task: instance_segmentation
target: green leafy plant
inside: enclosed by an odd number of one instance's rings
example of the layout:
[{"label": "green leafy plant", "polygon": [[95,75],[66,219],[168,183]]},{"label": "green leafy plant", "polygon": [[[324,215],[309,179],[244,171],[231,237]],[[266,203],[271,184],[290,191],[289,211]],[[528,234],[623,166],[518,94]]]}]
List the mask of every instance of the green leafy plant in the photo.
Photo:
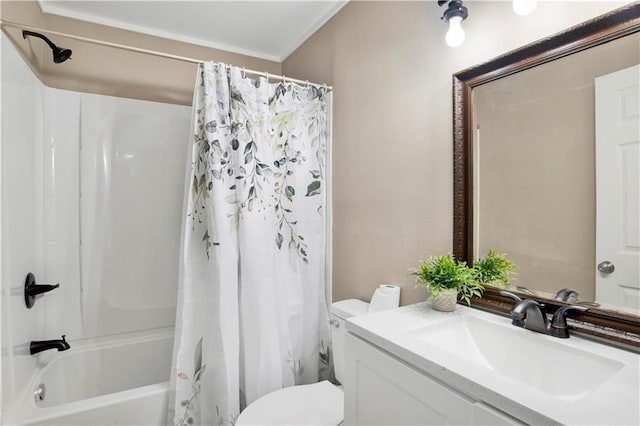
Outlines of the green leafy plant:
[{"label": "green leafy plant", "polygon": [[516,272],[517,268],[514,262],[506,258],[506,254],[500,254],[490,249],[486,256],[475,261],[473,267],[476,273],[478,281],[486,285],[492,285],[500,288],[507,289],[511,287],[511,282]]},{"label": "green leafy plant", "polygon": [[459,298],[464,301],[469,305],[472,296],[481,297],[484,289],[476,278],[476,273],[474,269],[468,267],[465,262],[457,262],[450,253],[436,257],[432,256],[426,261],[421,262],[418,268],[409,271],[411,275],[416,276],[416,287],[422,287],[430,289],[429,299],[430,299],[450,289],[457,290]]}]

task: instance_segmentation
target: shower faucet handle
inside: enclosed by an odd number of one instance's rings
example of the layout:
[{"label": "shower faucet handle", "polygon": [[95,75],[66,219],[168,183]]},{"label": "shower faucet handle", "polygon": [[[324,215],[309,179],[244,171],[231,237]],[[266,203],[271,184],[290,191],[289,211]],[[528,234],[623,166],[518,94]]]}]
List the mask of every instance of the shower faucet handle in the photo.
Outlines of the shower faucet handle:
[{"label": "shower faucet handle", "polygon": [[35,277],[33,273],[29,272],[27,275],[24,286],[24,297],[27,308],[32,308],[34,304],[37,295],[49,292],[59,287],[61,284],[37,284]]}]

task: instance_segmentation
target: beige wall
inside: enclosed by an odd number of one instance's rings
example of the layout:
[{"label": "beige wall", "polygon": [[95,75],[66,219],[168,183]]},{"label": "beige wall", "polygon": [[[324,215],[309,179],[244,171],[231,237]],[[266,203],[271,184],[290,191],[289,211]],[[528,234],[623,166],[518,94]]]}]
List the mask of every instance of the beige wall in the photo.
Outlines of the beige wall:
[{"label": "beige wall", "polygon": [[[5,20],[28,24],[37,27],[41,27],[44,21],[44,17],[38,5],[35,1],[12,1],[0,0],[0,17]],[[39,79],[43,80],[41,69],[41,62],[40,62],[45,44],[38,46],[34,45],[32,49],[23,39],[20,31],[7,28],[5,32],[8,37],[13,43],[22,57]]]},{"label": "beige wall", "polygon": [[479,127],[480,143],[478,238],[479,252],[482,256],[490,248],[509,255],[519,267],[516,284],[553,293],[568,286],[578,291],[582,300],[593,301],[595,297],[595,245],[596,241],[595,216],[596,203],[594,78],[640,63],[640,34],[636,33],[623,38],[484,85],[474,89],[474,128]]},{"label": "beige wall", "polygon": [[[59,64],[54,64],[51,59],[51,52],[40,39],[23,40],[19,30],[8,27],[5,31],[25,58],[33,64],[37,63],[37,74],[47,86],[63,89],[187,105],[191,105],[197,65],[188,63],[81,42],[58,36],[50,36],[56,45],[73,49],[72,60]],[[280,63],[142,34],[42,13],[36,1],[3,1],[1,5],[2,19],[19,23],[111,42],[131,45],[142,48],[161,51],[166,53],[195,58],[213,60],[277,74],[282,72]]]},{"label": "beige wall", "polygon": [[423,290],[413,290],[413,281],[406,271],[428,256],[451,251],[452,241],[452,123],[451,75],[455,72],[620,6],[622,2],[539,3],[537,10],[529,17],[519,17],[513,13],[509,2],[466,2],[470,17],[463,23],[467,38],[463,45],[454,49],[443,43],[447,27],[440,19],[442,12],[435,1],[421,2],[368,2],[352,1],[290,56],[283,64],[285,75],[332,84],[334,88],[333,166],[334,216],[333,300],[354,297],[368,300],[379,282],[395,282],[402,286],[402,304],[420,301],[427,295]]},{"label": "beige wall", "polygon": [[[453,49],[444,44],[445,25],[440,19],[443,10],[433,1],[409,2],[372,2],[352,1],[308,40],[282,64],[64,18],[42,14],[34,1],[1,1],[2,19],[89,37],[182,55],[214,60],[318,82],[326,82],[334,86],[334,299],[357,297],[367,300],[380,282],[395,282],[403,287],[402,304],[422,300],[427,293],[414,289],[406,270],[430,255],[451,251],[452,204],[451,74],[504,52],[619,6],[625,2],[540,3],[533,15],[523,18],[514,15],[508,2],[467,1],[470,15],[464,26],[468,37],[463,46]],[[51,87],[190,105],[195,72],[194,65],[52,37],[56,44],[74,49],[73,59],[57,66],[51,63],[42,44],[23,40],[18,30],[8,29],[8,33],[39,71],[42,80]]]}]

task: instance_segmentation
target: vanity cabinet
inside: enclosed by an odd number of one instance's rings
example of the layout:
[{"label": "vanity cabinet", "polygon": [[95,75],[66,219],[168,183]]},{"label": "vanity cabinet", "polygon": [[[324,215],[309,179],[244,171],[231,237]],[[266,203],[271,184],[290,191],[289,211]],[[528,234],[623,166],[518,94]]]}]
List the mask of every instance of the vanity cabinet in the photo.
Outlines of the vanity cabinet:
[{"label": "vanity cabinet", "polygon": [[523,425],[523,423],[481,401],[477,401],[412,367],[395,357],[351,333],[347,333],[345,343],[345,375],[344,379],[345,407],[345,426],[358,425]]}]

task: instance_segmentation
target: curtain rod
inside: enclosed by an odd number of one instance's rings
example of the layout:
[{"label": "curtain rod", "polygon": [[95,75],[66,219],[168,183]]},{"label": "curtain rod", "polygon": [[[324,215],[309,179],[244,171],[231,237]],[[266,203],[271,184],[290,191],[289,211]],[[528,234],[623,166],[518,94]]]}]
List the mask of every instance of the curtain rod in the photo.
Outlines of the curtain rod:
[{"label": "curtain rod", "polygon": [[[128,45],[110,42],[46,29],[18,24],[10,21],[0,20],[0,24],[4,27],[8,27],[30,31],[43,32],[52,35],[68,38],[75,40],[114,48],[129,51],[170,59],[191,63],[198,64],[204,63],[204,60],[188,57],[170,54],[154,50],[146,49]],[[267,72],[263,72],[249,69],[242,67],[243,73],[256,75],[264,77],[279,80],[292,82],[304,85],[311,85],[325,88],[330,91],[334,88],[325,84],[320,84],[288,77],[284,75],[274,75]]]}]

